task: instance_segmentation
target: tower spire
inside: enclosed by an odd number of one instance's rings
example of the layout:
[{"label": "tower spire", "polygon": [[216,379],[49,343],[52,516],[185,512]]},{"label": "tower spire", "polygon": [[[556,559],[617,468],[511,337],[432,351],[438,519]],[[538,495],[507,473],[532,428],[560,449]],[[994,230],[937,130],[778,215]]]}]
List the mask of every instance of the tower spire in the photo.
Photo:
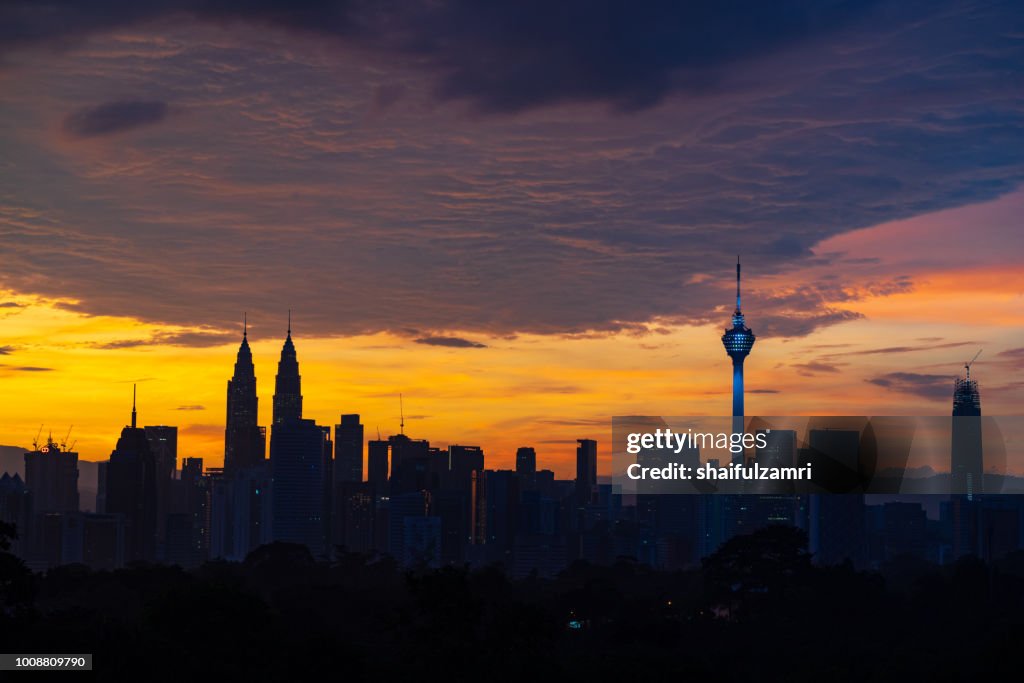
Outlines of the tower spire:
[{"label": "tower spire", "polygon": [[131,418],[131,426],[134,430],[137,425],[136,399],[136,389],[137,385],[133,383],[133,404]]},{"label": "tower spire", "polygon": [[736,311],[739,312],[741,311],[741,301],[740,288],[741,272],[740,257],[738,253],[737,257],[736,272]]},{"label": "tower spire", "polygon": [[404,435],[404,409],[403,396],[400,392],[400,434]]},{"label": "tower spire", "polygon": [[243,312],[243,340],[247,340],[247,312]]},{"label": "tower spire", "polygon": [[290,337],[291,333],[291,311],[289,307],[288,312],[288,321],[287,336]]}]

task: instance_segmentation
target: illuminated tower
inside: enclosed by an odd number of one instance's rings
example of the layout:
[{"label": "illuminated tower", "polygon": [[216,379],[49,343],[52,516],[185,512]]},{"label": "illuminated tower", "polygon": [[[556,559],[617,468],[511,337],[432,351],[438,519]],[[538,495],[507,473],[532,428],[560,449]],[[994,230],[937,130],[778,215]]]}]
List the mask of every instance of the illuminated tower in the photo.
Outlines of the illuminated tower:
[{"label": "illuminated tower", "polygon": [[244,321],[242,341],[237,354],[233,375],[227,385],[227,414],[225,438],[224,468],[229,474],[241,468],[257,465],[264,462],[266,433],[257,424],[258,404],[256,380],[252,355],[247,338],[247,325]]},{"label": "illuminated tower", "polygon": [[726,351],[732,360],[733,368],[733,401],[732,414],[734,418],[734,431],[742,431],[744,411],[743,363],[753,346],[756,338],[751,329],[745,326],[745,319],[741,309],[740,283],[741,271],[739,257],[737,257],[736,272],[736,307],[732,317],[732,329],[726,329],[722,337],[722,341]]},{"label": "illuminated tower", "polygon": [[273,397],[273,422],[275,426],[287,420],[300,419],[302,415],[301,379],[296,352],[291,336],[290,312],[289,310],[287,337],[281,352],[275,386],[275,393]]}]

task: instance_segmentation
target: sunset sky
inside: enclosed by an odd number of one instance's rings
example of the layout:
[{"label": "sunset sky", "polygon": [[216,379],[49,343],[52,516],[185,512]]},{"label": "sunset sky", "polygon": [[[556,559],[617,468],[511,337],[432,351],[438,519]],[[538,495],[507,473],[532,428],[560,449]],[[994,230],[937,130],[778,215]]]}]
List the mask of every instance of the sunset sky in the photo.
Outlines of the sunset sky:
[{"label": "sunset sky", "polygon": [[28,446],[41,424],[61,438],[69,427],[83,459],[104,460],[129,416],[134,382],[138,384],[140,422],[180,426],[179,454],[222,463],[226,388],[247,311],[260,397],[261,424],[269,424],[274,376],[290,309],[303,382],[305,416],[333,425],[341,413],[360,412],[369,437],[396,433],[402,392],[410,437],[484,446],[489,467],[511,467],[519,445],[535,445],[540,466],[571,476],[576,438],[597,438],[605,457],[612,414],[721,415],[730,411],[730,367],[719,338],[732,310],[736,253],[744,258],[744,313],[759,339],[746,365],[748,414],[948,414],[954,375],[983,347],[975,369],[986,415],[1020,415],[1024,353],[1024,18],[1014,2],[728,2],[662,3],[568,2],[557,11],[542,2],[281,3],[95,1],[0,4],[0,444]]}]

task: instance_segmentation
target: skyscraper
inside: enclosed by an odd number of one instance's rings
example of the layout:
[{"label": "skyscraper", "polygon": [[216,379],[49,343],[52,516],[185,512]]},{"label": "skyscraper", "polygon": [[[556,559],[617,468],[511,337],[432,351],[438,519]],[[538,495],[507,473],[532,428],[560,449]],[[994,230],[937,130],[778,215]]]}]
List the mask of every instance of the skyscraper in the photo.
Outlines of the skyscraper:
[{"label": "skyscraper", "polygon": [[48,437],[47,442],[36,450],[24,453],[25,469],[25,487],[31,491],[32,513],[37,514],[45,512],[77,512],[79,508],[78,479],[78,453],[67,450]]},{"label": "skyscraper", "polygon": [[137,427],[137,416],[133,392],[133,406],[130,426],[124,427],[110,458],[106,471],[106,513],[120,513],[126,521],[127,551],[124,556],[129,560],[154,560],[156,553],[157,523],[156,463],[144,430]]},{"label": "skyscraper", "polygon": [[335,425],[335,449],[334,478],[335,482],[361,482],[363,478],[363,457],[364,429],[358,414],[343,414],[340,419],[340,423]]},{"label": "skyscraper", "polygon": [[296,352],[291,336],[290,310],[289,310],[287,336],[281,352],[275,384],[275,391],[273,399],[273,422],[275,426],[290,419],[300,419],[302,415],[301,379]]},{"label": "skyscraper", "polygon": [[966,364],[966,378],[957,378],[954,384],[952,418],[951,467],[951,492],[955,494],[966,495],[969,501],[983,492],[983,464],[980,395],[977,381],[970,377],[970,364]]},{"label": "skyscraper", "polygon": [[272,540],[306,544],[315,555],[323,555],[328,551],[329,531],[329,501],[331,461],[330,440],[330,428],[317,425],[313,420],[302,419],[302,402],[300,376],[296,352],[291,336],[290,315],[289,311],[289,325],[279,364],[273,403],[273,420],[270,451],[271,490],[271,536]]},{"label": "skyscraper", "polygon": [[385,440],[377,439],[368,442],[367,473],[367,480],[377,485],[379,491],[386,485],[389,478],[389,461],[388,457],[389,447],[389,442]]},{"label": "skyscraper", "polygon": [[[739,433],[743,431],[744,401],[744,389],[743,368],[744,360],[750,352],[754,344],[756,338],[752,330],[745,325],[745,319],[741,309],[740,283],[741,271],[739,257],[737,257],[736,272],[736,307],[732,317],[732,329],[726,329],[722,337],[722,341],[726,351],[732,360],[733,368],[733,403],[732,407],[733,423],[733,433]],[[733,461],[742,464],[743,460],[743,453],[733,455]]]},{"label": "skyscraper", "polygon": [[266,449],[266,432],[257,425],[258,413],[258,402],[255,373],[251,350],[247,340],[247,324],[244,324],[242,341],[237,354],[233,375],[227,385],[227,414],[225,436],[224,469],[229,475],[241,468],[257,465],[264,462]]},{"label": "skyscraper", "polygon": [[517,448],[516,457],[516,471],[520,476],[533,477],[536,472],[536,452],[534,448],[525,446]]},{"label": "skyscraper", "polygon": [[597,441],[589,439],[577,439],[577,448],[575,491],[578,506],[584,506],[590,503],[593,491],[596,485],[597,459]]}]

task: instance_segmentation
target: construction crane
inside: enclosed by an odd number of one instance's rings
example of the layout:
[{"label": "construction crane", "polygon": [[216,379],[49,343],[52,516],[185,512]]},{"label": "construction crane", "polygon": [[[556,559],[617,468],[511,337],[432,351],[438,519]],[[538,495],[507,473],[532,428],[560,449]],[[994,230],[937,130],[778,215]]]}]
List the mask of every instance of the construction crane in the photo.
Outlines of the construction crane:
[{"label": "construction crane", "polygon": [[964,365],[966,372],[966,380],[970,381],[970,368],[980,355],[983,349],[979,349],[979,350],[971,360]]},{"label": "construction crane", "polygon": [[39,449],[39,438],[41,435],[42,430],[45,425],[41,424],[36,436],[32,442],[33,450],[38,451]]},{"label": "construction crane", "polygon": [[60,443],[61,450],[68,451],[67,445],[70,434],[73,428],[73,424],[70,425],[65,437]]}]

